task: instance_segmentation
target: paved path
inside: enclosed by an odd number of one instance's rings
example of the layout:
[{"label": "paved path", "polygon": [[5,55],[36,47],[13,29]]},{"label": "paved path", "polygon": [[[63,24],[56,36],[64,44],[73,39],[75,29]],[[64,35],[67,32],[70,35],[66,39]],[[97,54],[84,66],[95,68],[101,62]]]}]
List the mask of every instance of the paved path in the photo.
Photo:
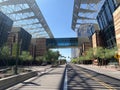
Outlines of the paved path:
[{"label": "paved path", "polygon": [[38,71],[38,72],[43,71],[48,69],[52,66],[51,65],[47,65],[45,66],[31,66],[25,67],[23,68],[27,70]]},{"label": "paved path", "polygon": [[48,69],[43,73],[39,73],[39,75],[23,82],[12,87],[7,89],[8,90],[59,90],[60,88],[60,86],[63,74],[65,67],[65,65],[62,65],[56,68],[52,68]]},{"label": "paved path", "polygon": [[120,80],[112,78],[102,74],[96,72],[89,69],[84,68],[79,66],[77,66],[73,64],[69,64],[67,66],[67,70],[68,80],[67,82],[68,90],[120,90]]},{"label": "paved path", "polygon": [[99,73],[102,74],[112,77],[118,79],[120,79],[120,71],[116,69],[108,67],[102,66],[103,67],[92,65],[83,65],[75,64],[78,66],[91,70]]}]

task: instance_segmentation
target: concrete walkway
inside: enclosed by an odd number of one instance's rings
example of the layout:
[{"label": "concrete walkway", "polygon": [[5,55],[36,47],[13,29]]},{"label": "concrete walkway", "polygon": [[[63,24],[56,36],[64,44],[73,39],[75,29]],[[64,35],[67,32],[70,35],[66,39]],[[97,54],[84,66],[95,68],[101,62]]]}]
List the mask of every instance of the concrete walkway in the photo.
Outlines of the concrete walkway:
[{"label": "concrete walkway", "polygon": [[40,73],[38,73],[38,76],[32,78],[21,83],[7,89],[8,90],[60,90],[61,81],[63,77],[64,69],[65,71],[65,65],[62,65],[56,68],[52,68],[48,69],[44,72]]},{"label": "concrete walkway", "polygon": [[83,65],[75,64],[78,66],[91,70],[99,73],[102,74],[112,77],[118,79],[120,79],[120,71],[117,69],[103,66],[99,67],[101,66],[91,65]]}]

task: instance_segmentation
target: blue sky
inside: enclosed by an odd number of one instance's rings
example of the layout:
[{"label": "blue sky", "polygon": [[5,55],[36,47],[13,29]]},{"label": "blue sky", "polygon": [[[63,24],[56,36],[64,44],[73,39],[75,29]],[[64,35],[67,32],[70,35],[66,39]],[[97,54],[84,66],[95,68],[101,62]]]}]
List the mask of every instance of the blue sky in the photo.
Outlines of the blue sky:
[{"label": "blue sky", "polygon": [[[55,38],[71,37],[76,37],[76,33],[71,29],[72,16],[73,12],[73,8],[74,0],[36,0],[39,7],[47,23],[51,30],[51,31],[53,34]],[[71,49],[56,49],[59,50],[62,55],[67,56],[65,57],[71,56]]]}]

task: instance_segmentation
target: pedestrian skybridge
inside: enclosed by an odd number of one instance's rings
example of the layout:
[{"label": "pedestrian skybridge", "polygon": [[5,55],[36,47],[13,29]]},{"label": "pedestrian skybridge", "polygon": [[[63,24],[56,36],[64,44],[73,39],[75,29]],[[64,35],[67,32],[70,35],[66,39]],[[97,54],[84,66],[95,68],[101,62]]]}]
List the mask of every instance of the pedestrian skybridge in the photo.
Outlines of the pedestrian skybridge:
[{"label": "pedestrian skybridge", "polygon": [[46,44],[47,48],[61,48],[74,47],[78,47],[78,38],[50,38],[46,39]]}]

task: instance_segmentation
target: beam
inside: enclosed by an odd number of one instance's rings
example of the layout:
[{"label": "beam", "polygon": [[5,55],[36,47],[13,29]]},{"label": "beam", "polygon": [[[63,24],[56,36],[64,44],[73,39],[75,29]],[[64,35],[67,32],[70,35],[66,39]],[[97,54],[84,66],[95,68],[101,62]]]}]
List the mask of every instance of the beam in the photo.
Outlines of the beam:
[{"label": "beam", "polygon": [[1,2],[0,3],[1,6],[12,5],[22,4],[26,4],[26,1],[24,0],[10,0]]},{"label": "beam", "polygon": [[31,16],[29,17],[22,18],[20,19],[14,20],[15,22],[23,20],[34,19],[37,17],[35,16]]},{"label": "beam", "polygon": [[29,13],[32,12],[30,8],[25,8],[27,9],[23,9],[16,11],[14,11],[7,14],[14,14],[23,13],[27,13],[25,12]]}]

